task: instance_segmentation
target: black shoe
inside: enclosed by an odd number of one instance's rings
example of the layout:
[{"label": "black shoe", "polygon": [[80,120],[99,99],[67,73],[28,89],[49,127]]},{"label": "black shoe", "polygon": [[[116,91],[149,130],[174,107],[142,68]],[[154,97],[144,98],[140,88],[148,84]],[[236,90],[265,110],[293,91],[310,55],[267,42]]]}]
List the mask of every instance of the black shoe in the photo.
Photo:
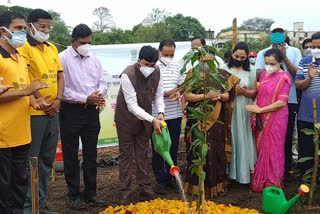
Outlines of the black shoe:
[{"label": "black shoe", "polygon": [[107,206],[107,202],[101,199],[96,196],[91,197],[87,198],[86,199],[87,203],[91,206],[96,207],[103,207]]},{"label": "black shoe", "polygon": [[79,198],[75,198],[77,199],[71,200],[71,207],[72,209],[80,211],[81,210],[87,210],[87,206],[86,203]]},{"label": "black shoe", "polygon": [[58,214],[60,213],[54,212],[50,212],[47,206],[43,208],[40,208],[39,210],[39,214]]},{"label": "black shoe", "polygon": [[156,193],[160,195],[164,195],[168,192],[168,188],[167,184],[160,183],[158,184],[157,185],[155,189],[155,193]]}]

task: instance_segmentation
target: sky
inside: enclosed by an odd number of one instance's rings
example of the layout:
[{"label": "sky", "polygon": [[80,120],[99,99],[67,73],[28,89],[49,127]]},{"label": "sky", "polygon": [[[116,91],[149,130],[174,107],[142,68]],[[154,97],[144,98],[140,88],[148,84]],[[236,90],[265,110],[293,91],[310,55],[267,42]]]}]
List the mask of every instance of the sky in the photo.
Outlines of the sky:
[{"label": "sky", "polygon": [[[102,7],[106,7],[110,10],[117,27],[124,29],[130,29],[141,22],[153,8],[157,8],[164,9],[173,15],[180,13],[186,16],[191,16],[197,18],[204,27],[213,30],[217,33],[222,29],[231,26],[233,18],[237,18],[239,27],[243,21],[254,17],[269,18],[285,25],[288,30],[293,30],[293,22],[304,22],[304,30],[311,31],[320,31],[319,13],[320,7],[318,0],[308,0],[306,5],[303,1],[292,0],[290,1],[270,0],[235,0],[203,0],[199,1],[183,0],[98,0],[91,0],[87,1],[81,0],[11,0],[11,6],[16,5],[32,8],[41,8],[46,10],[50,9],[60,13],[62,18],[69,26],[73,27],[83,22],[92,28],[95,17],[91,14],[95,8]],[[9,5],[7,0],[0,0],[1,5]]]}]

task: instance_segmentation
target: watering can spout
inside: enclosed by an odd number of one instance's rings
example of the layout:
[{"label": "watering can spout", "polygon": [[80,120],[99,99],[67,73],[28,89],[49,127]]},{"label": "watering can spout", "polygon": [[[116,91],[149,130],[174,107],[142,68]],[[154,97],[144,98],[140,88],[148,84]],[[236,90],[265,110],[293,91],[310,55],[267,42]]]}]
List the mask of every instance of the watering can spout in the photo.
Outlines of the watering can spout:
[{"label": "watering can spout", "polygon": [[171,143],[171,139],[170,136],[168,128],[167,130],[167,125],[163,120],[162,123],[165,128],[163,128],[161,129],[162,133],[163,134],[159,135],[154,132],[153,131],[152,138],[154,149],[155,151],[160,154],[165,161],[166,161],[169,166],[171,166],[170,173],[173,177],[174,176],[180,172],[180,170],[176,165],[175,167],[170,154]]},{"label": "watering can spout", "polygon": [[309,190],[308,186],[307,186],[303,184],[300,187],[300,192],[287,202],[284,206],[281,211],[283,211],[280,213],[289,213],[289,212],[294,205],[295,205],[297,201],[300,197],[302,195],[309,192]]}]

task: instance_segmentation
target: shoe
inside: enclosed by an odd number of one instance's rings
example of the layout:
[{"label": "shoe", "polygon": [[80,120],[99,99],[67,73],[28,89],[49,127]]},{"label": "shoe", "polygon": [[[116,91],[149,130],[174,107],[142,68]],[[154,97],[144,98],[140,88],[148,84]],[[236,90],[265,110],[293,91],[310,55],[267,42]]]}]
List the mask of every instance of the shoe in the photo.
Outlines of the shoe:
[{"label": "shoe", "polygon": [[86,203],[79,198],[75,198],[77,199],[71,200],[71,207],[72,209],[80,211],[81,210],[87,210],[87,206]]},{"label": "shoe", "polygon": [[107,206],[107,202],[101,199],[96,196],[92,196],[94,197],[86,198],[87,203],[91,206],[96,207],[103,207]]},{"label": "shoe", "polygon": [[160,195],[164,195],[168,192],[168,188],[167,184],[160,183],[156,186],[155,190],[155,194],[156,193]]},{"label": "shoe", "polygon": [[39,214],[58,214],[60,213],[54,212],[50,212],[47,206],[43,208],[40,208],[39,210]]},{"label": "shoe", "polygon": [[140,201],[146,201],[153,200],[157,198],[157,195],[152,191],[142,191],[141,193],[140,191],[139,197]]}]

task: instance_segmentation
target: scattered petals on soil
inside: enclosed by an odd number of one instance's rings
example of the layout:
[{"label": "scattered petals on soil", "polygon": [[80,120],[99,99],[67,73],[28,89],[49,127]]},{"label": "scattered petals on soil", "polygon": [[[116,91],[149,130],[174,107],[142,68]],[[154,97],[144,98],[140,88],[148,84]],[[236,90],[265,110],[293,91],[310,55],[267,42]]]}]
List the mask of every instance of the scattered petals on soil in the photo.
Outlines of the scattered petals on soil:
[{"label": "scattered petals on soil", "polygon": [[[102,214],[191,214],[196,213],[196,201],[192,202],[192,208],[189,208],[190,204],[188,202],[184,202],[176,200],[172,200],[160,199],[159,198],[152,201],[140,202],[135,205],[133,204],[126,206],[108,207],[105,211],[99,213]],[[206,213],[209,214],[256,214],[260,213],[257,210],[245,208],[245,209],[231,205],[227,206],[222,204],[216,204],[211,201],[206,201]]]}]

